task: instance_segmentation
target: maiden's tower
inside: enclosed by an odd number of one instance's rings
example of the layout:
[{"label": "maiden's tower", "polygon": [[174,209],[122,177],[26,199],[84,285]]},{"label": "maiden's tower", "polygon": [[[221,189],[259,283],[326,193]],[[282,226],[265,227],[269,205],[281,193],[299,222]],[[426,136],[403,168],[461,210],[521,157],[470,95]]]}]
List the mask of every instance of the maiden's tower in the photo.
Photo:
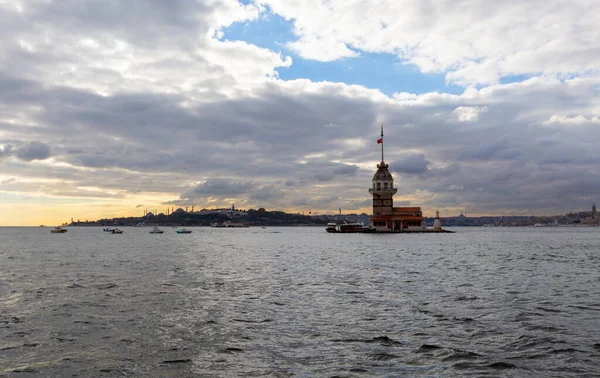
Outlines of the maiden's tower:
[{"label": "maiden's tower", "polygon": [[421,232],[426,231],[424,223],[424,218],[420,207],[394,207],[393,202],[393,196],[398,192],[394,185],[393,178],[384,159],[383,126],[381,128],[381,136],[376,142],[381,145],[381,161],[377,166],[377,170],[372,179],[372,186],[369,191],[373,198],[373,214],[371,217],[371,228],[376,229],[376,232]]}]

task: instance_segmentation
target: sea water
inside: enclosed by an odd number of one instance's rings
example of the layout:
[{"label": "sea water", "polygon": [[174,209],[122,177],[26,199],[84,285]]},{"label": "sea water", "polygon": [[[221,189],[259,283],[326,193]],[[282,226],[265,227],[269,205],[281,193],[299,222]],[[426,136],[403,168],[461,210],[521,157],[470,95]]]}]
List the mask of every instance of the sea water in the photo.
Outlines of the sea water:
[{"label": "sea water", "polygon": [[456,228],[456,234],[327,234],[323,227],[219,229],[215,228],[192,228],[193,234],[179,234],[167,227],[164,234],[149,234],[150,228],[125,228],[122,235],[104,233],[101,228],[69,227],[67,234],[51,234],[48,228],[0,228],[0,377],[112,377],[116,376],[175,377],[270,376],[274,377],[519,376],[600,376],[600,228]]}]

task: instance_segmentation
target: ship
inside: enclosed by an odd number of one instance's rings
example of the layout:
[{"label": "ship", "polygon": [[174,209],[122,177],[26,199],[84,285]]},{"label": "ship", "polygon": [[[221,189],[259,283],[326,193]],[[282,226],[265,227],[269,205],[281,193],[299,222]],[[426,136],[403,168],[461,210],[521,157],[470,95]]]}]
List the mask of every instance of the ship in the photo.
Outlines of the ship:
[{"label": "ship", "polygon": [[366,233],[375,232],[375,229],[364,225],[360,223],[346,223],[338,225],[333,224],[329,223],[326,229],[327,233]]}]

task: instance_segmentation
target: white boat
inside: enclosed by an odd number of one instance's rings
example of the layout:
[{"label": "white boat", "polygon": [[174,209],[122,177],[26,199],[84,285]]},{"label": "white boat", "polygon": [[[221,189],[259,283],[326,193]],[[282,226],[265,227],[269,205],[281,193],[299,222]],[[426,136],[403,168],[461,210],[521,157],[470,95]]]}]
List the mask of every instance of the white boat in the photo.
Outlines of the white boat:
[{"label": "white boat", "polygon": [[159,226],[154,226],[154,228],[148,233],[153,234],[161,234],[165,232],[157,227]]},{"label": "white boat", "polygon": [[335,222],[331,222],[327,224],[326,231],[329,232],[336,232],[337,230],[337,224]]},{"label": "white boat", "polygon": [[328,223],[326,230],[329,233],[372,233],[376,231],[375,228],[371,228],[360,223],[345,223],[335,226],[337,227],[331,228]]},{"label": "white boat", "polygon": [[51,233],[65,233],[69,230],[60,227],[59,225],[58,227],[54,227],[56,228],[50,230]]}]

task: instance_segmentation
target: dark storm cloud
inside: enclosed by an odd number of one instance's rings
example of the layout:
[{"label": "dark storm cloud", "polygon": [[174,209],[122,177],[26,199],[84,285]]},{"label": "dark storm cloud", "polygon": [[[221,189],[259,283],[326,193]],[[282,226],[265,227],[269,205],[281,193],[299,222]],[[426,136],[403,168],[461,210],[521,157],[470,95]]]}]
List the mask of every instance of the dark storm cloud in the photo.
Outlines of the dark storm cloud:
[{"label": "dark storm cloud", "polygon": [[188,191],[182,195],[182,198],[188,198],[212,196],[234,196],[248,193],[257,187],[257,184],[253,182],[246,182],[227,179],[212,179],[198,185],[193,189]]},{"label": "dark storm cloud", "polygon": [[46,159],[50,157],[50,147],[46,144],[41,142],[35,141],[30,142],[22,144],[16,147],[10,144],[6,144],[3,148],[0,148],[0,160],[4,157],[14,156],[19,159],[25,161],[42,160]]},{"label": "dark storm cloud", "polygon": [[468,151],[460,155],[460,157],[466,159],[473,159],[487,161],[493,159],[513,160],[522,155],[521,151],[517,149],[517,146],[513,145],[505,138],[493,141],[473,151]]},{"label": "dark storm cloud", "polygon": [[425,158],[424,154],[412,154],[414,155],[403,156],[397,161],[393,163],[390,167],[391,170],[396,172],[410,174],[419,174],[427,172],[429,162]]},{"label": "dark storm cloud", "polygon": [[344,175],[355,176],[359,169],[359,167],[355,165],[344,165],[334,169],[333,172],[336,175]]},{"label": "dark storm cloud", "polygon": [[50,157],[50,148],[47,144],[33,141],[21,147],[17,150],[16,155],[19,159],[26,161],[38,160],[42,160],[46,159]]},{"label": "dark storm cloud", "polygon": [[[37,116],[40,122],[46,119],[70,132],[60,137],[61,145],[79,146],[64,150],[63,159],[73,164],[94,168],[122,168],[143,172],[195,178],[220,175],[225,172],[237,180],[211,179],[194,190],[184,193],[183,198],[252,196],[253,192],[264,186],[257,183],[256,178],[294,183],[300,189],[316,183],[337,184],[345,195],[368,197],[363,187],[369,187],[373,170],[359,170],[356,164],[332,163],[327,158],[351,159],[357,163],[377,159],[377,144],[353,151],[340,148],[335,143],[344,139],[363,138],[370,142],[375,128],[364,126],[375,124],[375,111],[369,113],[370,103],[340,96],[326,100],[320,95],[289,96],[278,91],[267,93],[259,98],[220,101],[190,109],[180,107],[180,96],[137,94],[117,95],[107,98],[78,90],[34,87],[29,95],[45,108]],[[418,110],[389,106],[378,111],[386,118],[386,158],[400,188],[399,195],[417,190],[428,190],[437,193],[436,206],[471,202],[475,198],[485,203],[492,202],[501,206],[504,196],[508,204],[522,197],[522,207],[531,207],[541,201],[524,195],[521,188],[543,164],[594,164],[594,147],[576,143],[589,137],[580,130],[553,130],[551,134],[518,122],[507,128],[505,120],[489,120],[466,131],[440,122],[440,116],[430,116],[444,109],[450,115],[454,106],[433,105]],[[351,117],[342,122],[331,112],[297,112],[298,108],[309,109],[324,101],[334,104],[339,112],[344,103],[360,122]],[[322,126],[327,118],[342,125],[333,132]],[[314,152],[326,155],[302,164],[297,162]],[[334,209],[336,204],[326,200],[311,201],[310,206],[327,205]],[[464,196],[447,190],[451,185],[464,186]],[[426,153],[406,154],[402,148],[422,148]],[[559,140],[551,143],[546,139],[536,143],[542,135],[552,135]],[[75,131],[90,136],[91,143],[76,137]],[[552,174],[537,177],[541,182],[554,181]],[[450,162],[444,167],[432,167],[432,161]],[[31,103],[24,97],[15,105],[27,107]],[[408,180],[402,175],[419,175],[420,179]],[[152,187],[140,182],[139,190]],[[470,165],[471,160],[476,160],[481,167]],[[74,148],[78,149],[77,154],[67,153]],[[168,180],[160,185],[167,189]],[[253,198],[261,198],[258,191]]]},{"label": "dark storm cloud", "polygon": [[276,187],[271,185],[266,185],[268,186],[263,186],[252,192],[249,197],[251,200],[258,201],[276,200],[281,199],[285,197],[285,193]]},{"label": "dark storm cloud", "polygon": [[327,196],[327,197],[305,198],[300,198],[294,201],[292,205],[299,207],[309,207],[319,209],[319,208],[326,209],[333,209],[338,208],[341,200],[340,196]]},{"label": "dark storm cloud", "polygon": [[[377,159],[377,145],[350,152],[340,148],[333,148],[330,143],[347,138],[364,138],[369,141],[374,129],[355,122],[342,122],[344,131],[331,133],[321,126],[326,119],[335,119],[336,115],[328,113],[319,116],[324,119],[305,119],[293,109],[300,107],[309,108],[324,99],[311,95],[290,97],[284,94],[271,95],[275,105],[267,106],[263,98],[251,105],[252,99],[220,101],[193,109],[180,108],[180,96],[130,94],[106,98],[81,91],[37,87],[31,94],[38,104],[53,104],[68,110],[62,114],[51,109],[38,113],[39,120],[46,118],[67,130],[77,130],[91,136],[94,143],[80,142],[77,137],[61,136],[61,144],[79,145],[77,154],[71,154],[65,149],[63,159],[76,165],[94,168],[122,168],[149,173],[198,177],[220,175],[223,171],[239,180],[210,180],[181,196],[185,198],[252,196],[252,192],[263,186],[254,181],[255,177],[283,179],[302,188],[317,183],[337,184],[346,195],[368,196],[363,189],[353,187],[369,187],[373,170],[363,172],[354,164],[331,163],[327,157],[353,159],[356,163]],[[593,146],[579,145],[574,153],[574,144],[588,138],[581,130],[551,131],[559,141],[543,140],[539,143],[540,130],[515,123],[514,131],[507,128],[505,122],[481,124],[467,133],[439,123],[439,119],[428,114],[438,113],[439,107],[434,105],[425,111],[397,110],[392,106],[379,110],[386,116],[386,158],[400,188],[399,195],[425,189],[438,193],[435,206],[472,203],[475,198],[485,203],[485,208],[492,209],[491,201],[501,207],[504,196],[512,196],[505,206],[522,197],[522,207],[532,207],[541,201],[524,195],[521,188],[543,164],[577,164],[590,165],[596,162]],[[264,113],[264,108],[289,109],[291,114],[283,124],[270,120],[270,113]],[[326,158],[312,159],[302,165],[297,161],[314,153],[324,153]],[[401,148],[424,148],[427,154],[406,154]],[[447,189],[453,185],[464,186],[464,197]],[[309,204],[316,207],[320,204],[336,208],[333,202],[320,200]],[[431,167],[432,160],[451,162],[446,167]],[[555,180],[553,175],[538,176],[539,183]],[[419,180],[408,180],[402,175],[420,175]],[[329,102],[343,104],[348,99],[340,97]],[[355,100],[349,100],[349,108],[356,108]],[[404,127],[405,119],[417,126]],[[152,187],[140,182],[139,190]],[[440,107],[451,113],[452,105]],[[475,159],[482,167],[469,165]],[[21,100],[20,106],[28,106],[28,102]],[[312,113],[309,118],[320,118]],[[373,120],[364,123],[374,124]]]},{"label": "dark storm cloud", "polygon": [[2,159],[4,157],[11,156],[13,153],[13,149],[12,145],[8,144],[1,148],[0,149],[0,159]]}]

